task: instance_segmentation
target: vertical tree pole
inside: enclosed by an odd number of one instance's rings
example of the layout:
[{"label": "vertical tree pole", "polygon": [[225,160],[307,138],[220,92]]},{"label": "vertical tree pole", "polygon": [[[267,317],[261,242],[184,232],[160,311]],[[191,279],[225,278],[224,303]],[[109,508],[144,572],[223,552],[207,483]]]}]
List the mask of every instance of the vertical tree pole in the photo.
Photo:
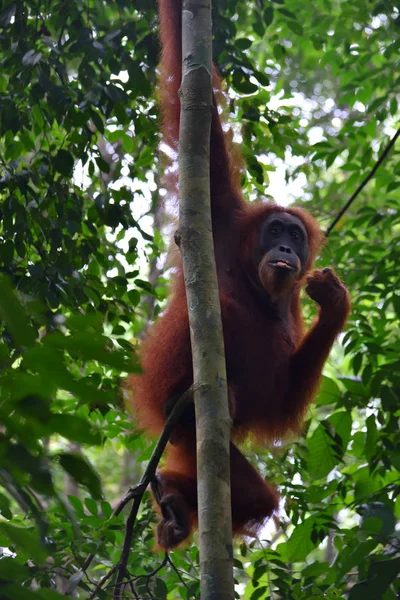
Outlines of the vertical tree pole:
[{"label": "vertical tree pole", "polygon": [[201,600],[230,600],[234,598],[229,451],[231,421],[228,408],[226,370],[220,308],[212,232],[210,201],[210,133],[212,113],[212,69],[211,0],[183,0],[182,15],[182,81],[180,93],[181,106],[179,148],[179,176],[180,210],[179,238],[186,288],[193,360],[197,441],[198,500],[201,574]]}]

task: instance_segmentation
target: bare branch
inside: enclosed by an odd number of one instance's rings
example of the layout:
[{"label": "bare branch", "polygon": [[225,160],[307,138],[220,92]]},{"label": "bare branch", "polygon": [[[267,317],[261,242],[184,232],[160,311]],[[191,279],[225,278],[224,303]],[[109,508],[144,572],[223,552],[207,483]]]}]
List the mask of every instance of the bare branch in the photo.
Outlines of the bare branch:
[{"label": "bare branch", "polygon": [[391,150],[400,134],[400,127],[389,141],[389,142],[371,170],[361,183],[353,194],[343,207],[338,213],[332,222],[329,226],[326,231],[326,236],[327,238],[335,226],[351,205],[365,186],[370,180],[372,178],[379,167],[383,162]]},{"label": "bare branch", "polygon": [[[170,414],[157,442],[141,480],[137,485],[129,489],[124,497],[116,507],[111,515],[110,520],[119,515],[128,503],[133,500],[133,504],[126,523],[125,535],[121,557],[119,562],[111,568],[109,572],[102,578],[90,596],[91,599],[95,598],[97,593],[116,572],[117,574],[117,579],[114,592],[114,599],[118,599],[122,598],[124,586],[124,579],[128,576],[127,565],[133,534],[134,525],[143,496],[148,486],[155,478],[156,470],[167,443],[175,427],[179,422],[182,414],[188,405],[193,402],[193,389],[191,387],[181,396],[172,409]],[[94,558],[96,554],[91,554],[86,559],[80,570],[85,574]]]}]

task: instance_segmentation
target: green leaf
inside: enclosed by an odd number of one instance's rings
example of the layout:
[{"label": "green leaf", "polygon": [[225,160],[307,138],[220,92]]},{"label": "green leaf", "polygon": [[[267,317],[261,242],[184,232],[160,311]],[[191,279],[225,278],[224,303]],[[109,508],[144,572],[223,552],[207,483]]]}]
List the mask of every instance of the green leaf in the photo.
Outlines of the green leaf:
[{"label": "green leaf", "polygon": [[263,23],[260,21],[255,21],[253,24],[253,29],[256,34],[261,38],[264,36],[265,30]]},{"label": "green leaf", "polygon": [[44,126],[44,121],[42,113],[39,106],[37,104],[32,107],[32,115],[36,126],[35,130],[35,134],[41,132]]},{"label": "green leaf", "polygon": [[395,559],[388,560],[376,561],[369,568],[367,580],[359,583],[351,588],[349,596],[349,600],[375,600],[378,598],[382,598],[382,595],[389,586],[398,576],[400,572],[400,558],[393,558]]},{"label": "green leaf", "polygon": [[138,287],[144,290],[148,293],[154,296],[156,296],[157,295],[155,291],[153,286],[147,281],[137,278],[134,283]]},{"label": "green leaf", "polygon": [[315,561],[303,569],[302,574],[305,579],[310,577],[314,578],[327,573],[331,567],[330,567],[329,563],[325,562],[319,562]]},{"label": "green leaf", "polygon": [[104,501],[102,501],[101,504],[101,509],[103,514],[105,518],[109,519],[112,516],[113,510],[111,506],[108,502]]},{"label": "green leaf", "polygon": [[94,124],[99,132],[103,135],[104,135],[104,123],[99,113],[91,109],[90,114]]},{"label": "green leaf", "polygon": [[247,80],[242,79],[235,82],[235,86],[238,91],[244,94],[251,94],[255,93],[258,89],[258,87],[254,84]]},{"label": "green leaf", "polygon": [[337,562],[340,561],[339,577],[342,577],[352,569],[357,566],[364,563],[367,557],[376,547],[378,543],[376,540],[369,540],[359,543],[357,541],[354,548],[355,539],[352,539],[348,547],[343,547],[341,554],[337,558]]},{"label": "green leaf", "polygon": [[289,29],[293,31],[296,35],[301,36],[305,35],[304,34],[303,26],[297,21],[288,20],[286,24]]},{"label": "green leaf", "polygon": [[263,15],[264,21],[267,27],[272,23],[274,15],[273,7],[271,6],[267,6],[264,11]]},{"label": "green leaf", "polygon": [[95,158],[95,160],[101,172],[108,173],[110,172],[110,165],[101,157],[99,156]]},{"label": "green leaf", "polygon": [[116,369],[119,371],[125,371],[129,372],[133,370],[134,366],[132,358],[122,351],[113,349],[106,349],[110,342],[109,338],[99,334],[94,333],[90,334],[86,331],[81,331],[68,336],[57,333],[45,337],[44,345],[60,349],[65,349],[74,354],[87,361],[91,360],[95,360],[102,364]]},{"label": "green leaf", "polygon": [[159,577],[156,577],[154,583],[154,597],[158,598],[162,600],[166,599],[168,595],[168,588],[164,580]]},{"label": "green leaf", "polygon": [[12,262],[14,255],[14,243],[10,240],[6,240],[2,245],[0,248],[0,255],[4,266],[9,266]]},{"label": "green leaf", "polygon": [[65,594],[60,594],[54,590],[50,589],[42,589],[38,592],[39,594],[40,599],[45,600],[65,600]]},{"label": "green leaf", "polygon": [[44,562],[48,554],[44,547],[42,545],[38,536],[30,531],[25,527],[18,527],[11,524],[10,523],[0,522],[0,533],[3,533],[10,540],[11,544],[16,546],[17,550],[20,549],[29,558],[40,563]]},{"label": "green leaf", "polygon": [[290,19],[296,20],[296,15],[292,12],[286,9],[282,8],[278,8],[277,11]]},{"label": "green leaf", "polygon": [[344,453],[350,440],[351,435],[352,423],[352,418],[350,412],[344,411],[338,411],[330,416],[330,417],[326,420],[334,426],[335,434],[339,436],[341,441],[341,455]]},{"label": "green leaf", "polygon": [[86,498],[85,501],[84,500],[86,506],[90,513],[94,515],[94,516],[98,516],[98,510],[97,503],[91,498]]},{"label": "green leaf", "polygon": [[240,38],[236,40],[235,41],[235,47],[241,50],[245,50],[252,46],[252,42],[250,39],[246,38]]},{"label": "green leaf", "polygon": [[264,598],[268,597],[266,595],[268,591],[268,587],[267,586],[263,586],[259,587],[251,593],[250,600],[259,600],[264,597]]},{"label": "green leaf", "polygon": [[74,159],[72,155],[67,151],[63,149],[60,149],[57,154],[53,159],[53,165],[56,171],[65,176],[68,177],[72,174],[72,172],[74,165]]},{"label": "green leaf", "polygon": [[78,416],[66,414],[57,414],[50,417],[48,425],[53,431],[66,438],[80,444],[99,445],[102,443],[102,436],[100,432],[95,429],[92,423]]},{"label": "green leaf", "polygon": [[22,346],[30,346],[35,342],[36,335],[33,329],[30,325],[28,321],[26,312],[20,303],[8,280],[4,275],[0,275],[0,316],[9,330],[16,344]]},{"label": "green leaf", "polygon": [[335,467],[339,460],[338,455],[333,446],[333,440],[328,434],[326,428],[321,424],[320,424],[309,439],[307,444],[308,452],[307,464],[311,476],[317,479],[324,477]]},{"label": "green leaf", "polygon": [[387,191],[388,193],[397,189],[400,187],[400,181],[392,181],[387,187]]},{"label": "green leaf", "polygon": [[6,584],[1,586],[1,599],[4,600],[65,600],[65,595],[62,595],[55,591],[50,589],[42,589],[33,591],[25,586],[20,586],[16,584]]},{"label": "green leaf", "polygon": [[28,578],[29,574],[29,571],[26,565],[19,564],[18,561],[11,557],[3,556],[0,560],[0,580],[5,581],[13,582],[22,581]]},{"label": "green leaf", "polygon": [[[396,524],[396,519],[390,507],[382,502],[371,502],[363,506],[362,517],[360,524],[360,528],[366,531],[370,531],[372,533],[379,533],[386,538],[391,535],[395,528]],[[378,522],[378,528],[371,529],[372,519]]]},{"label": "green leaf", "polygon": [[273,54],[276,60],[278,61],[280,60],[285,56],[286,52],[284,47],[280,44],[275,44],[273,48]]},{"label": "green leaf", "polygon": [[130,304],[134,307],[138,305],[140,301],[141,296],[139,291],[134,289],[128,291],[127,294]]},{"label": "green leaf", "polygon": [[23,587],[16,584],[1,584],[1,599],[8,600],[41,600],[41,597],[38,592],[31,590],[25,586]]},{"label": "green leaf", "polygon": [[91,465],[81,456],[77,454],[67,453],[60,453],[62,454],[56,455],[62,468],[79,484],[85,486],[96,500],[100,500],[102,496],[101,484],[99,476],[93,469]]},{"label": "green leaf", "polygon": [[311,538],[311,536],[315,523],[314,517],[310,517],[301,523],[302,524],[297,525],[287,543],[287,560],[290,562],[296,562],[303,561],[314,548],[315,546]]},{"label": "green leaf", "polygon": [[5,518],[11,520],[12,518],[12,513],[10,509],[10,501],[7,497],[2,494],[0,494],[0,514]]},{"label": "green leaf", "polygon": [[357,468],[357,471],[353,474],[353,478],[355,482],[354,492],[355,494],[355,499],[363,501],[371,495],[375,493],[380,489],[381,485],[381,479],[377,476],[370,474],[368,467]]},{"label": "green leaf", "polygon": [[387,560],[378,560],[372,563],[369,569],[368,574],[369,594],[375,593],[375,597],[385,591],[389,586],[400,574],[400,558],[399,557]]},{"label": "green leaf", "polygon": [[317,397],[317,405],[327,405],[335,403],[340,399],[341,393],[340,389],[338,385],[335,380],[326,376],[323,376],[321,385],[320,390]]},{"label": "green leaf", "polygon": [[122,139],[122,143],[124,151],[130,154],[133,154],[135,150],[135,140],[133,136],[132,135],[124,134]]},{"label": "green leaf", "polygon": [[72,507],[73,507],[77,514],[80,519],[84,516],[84,509],[82,501],[78,498],[77,497],[72,495],[68,495],[68,499]]},{"label": "green leaf", "polygon": [[374,415],[371,415],[366,419],[367,431],[366,439],[365,454],[369,461],[374,457],[377,451],[377,445],[378,435],[375,417]]}]

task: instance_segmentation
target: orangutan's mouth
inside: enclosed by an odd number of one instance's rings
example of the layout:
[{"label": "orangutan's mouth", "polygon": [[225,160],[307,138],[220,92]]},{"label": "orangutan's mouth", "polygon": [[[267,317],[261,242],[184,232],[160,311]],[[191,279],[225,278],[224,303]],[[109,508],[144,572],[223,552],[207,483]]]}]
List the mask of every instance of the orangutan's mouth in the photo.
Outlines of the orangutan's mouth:
[{"label": "orangutan's mouth", "polygon": [[269,261],[268,264],[273,267],[276,268],[289,269],[287,270],[297,271],[297,267],[290,263],[286,261],[282,260],[279,260],[275,261]]}]

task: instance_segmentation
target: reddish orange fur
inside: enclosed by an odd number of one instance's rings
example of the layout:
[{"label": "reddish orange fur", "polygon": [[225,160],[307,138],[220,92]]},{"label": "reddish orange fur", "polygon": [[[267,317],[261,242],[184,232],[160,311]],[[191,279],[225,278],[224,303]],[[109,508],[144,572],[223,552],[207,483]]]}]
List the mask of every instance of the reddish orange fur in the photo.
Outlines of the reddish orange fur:
[{"label": "reddish orange fur", "polygon": [[[211,134],[211,163],[210,168],[213,229],[223,324],[230,403],[233,414],[233,439],[239,441],[249,434],[262,444],[299,430],[305,410],[317,390],[323,365],[333,342],[348,314],[349,304],[345,289],[333,274],[319,272],[310,279],[314,295],[329,308],[321,310],[320,317],[309,333],[305,335],[299,295],[323,240],[323,235],[312,216],[301,208],[284,208],[271,203],[246,203],[239,188],[237,174],[240,169],[223,131],[218,112],[215,106]],[[133,405],[139,424],[153,434],[159,433],[165,423],[164,407],[168,401],[183,394],[193,381],[187,307],[183,275],[179,267],[173,287],[173,294],[165,313],[154,326],[141,351],[143,374],[127,380],[133,392]],[[258,238],[261,226],[270,213],[283,212],[299,217],[308,233],[309,253],[302,278],[293,283],[286,308],[282,311],[279,302],[274,304],[260,284],[257,257]],[[175,501],[175,520],[162,519],[158,529],[159,544],[164,547],[172,547],[180,543],[182,536],[174,533],[178,521],[182,521],[186,537],[197,521],[195,492],[196,466],[194,423],[190,421],[180,425],[173,444],[168,447],[165,470],[160,473],[163,497]],[[159,0],[162,44],[161,85],[164,141],[176,149],[179,131],[179,103],[178,92],[181,70],[180,25],[181,0]],[[278,495],[260,476],[232,443],[231,448],[232,505],[233,523],[235,533],[256,534],[265,519],[278,507]],[[214,73],[214,86],[219,87],[219,79]],[[337,294],[336,305],[330,298]]]}]

